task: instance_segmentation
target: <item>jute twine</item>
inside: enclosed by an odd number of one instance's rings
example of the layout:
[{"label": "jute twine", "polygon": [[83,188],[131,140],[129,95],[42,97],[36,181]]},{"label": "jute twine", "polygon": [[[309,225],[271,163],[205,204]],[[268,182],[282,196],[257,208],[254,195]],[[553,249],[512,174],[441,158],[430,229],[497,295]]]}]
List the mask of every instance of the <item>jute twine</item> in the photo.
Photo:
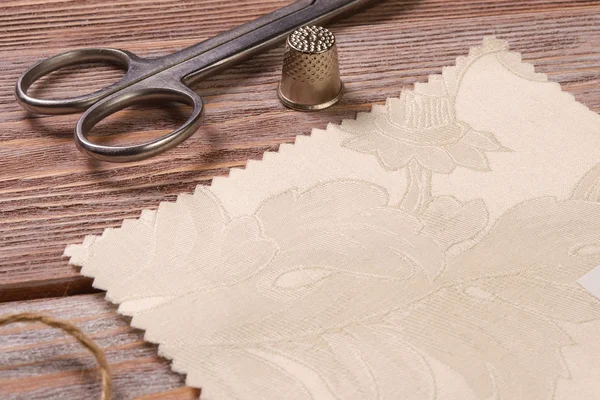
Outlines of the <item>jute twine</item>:
[{"label": "jute twine", "polygon": [[48,326],[62,330],[74,338],[91,352],[95,357],[99,366],[99,370],[101,377],[102,387],[101,400],[110,400],[112,395],[112,387],[109,366],[103,350],[90,339],[78,328],[74,325],[68,322],[55,319],[42,314],[34,313],[22,313],[6,316],[0,316],[0,326],[6,325],[19,322],[40,322]]}]

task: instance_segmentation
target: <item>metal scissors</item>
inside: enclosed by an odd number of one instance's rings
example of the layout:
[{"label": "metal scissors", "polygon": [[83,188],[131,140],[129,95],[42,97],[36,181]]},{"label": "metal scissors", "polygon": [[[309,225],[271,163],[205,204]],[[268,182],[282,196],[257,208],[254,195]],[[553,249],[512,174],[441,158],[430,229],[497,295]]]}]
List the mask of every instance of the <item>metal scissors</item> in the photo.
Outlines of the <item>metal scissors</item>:
[{"label": "metal scissors", "polygon": [[[83,152],[99,160],[114,162],[128,162],[150,158],[179,144],[195,133],[199,127],[204,113],[203,100],[188,86],[199,80],[278,43],[294,30],[302,26],[322,23],[340,14],[353,10],[370,0],[301,0],[212,38],[167,56],[153,59],[145,59],[127,51],[109,48],[93,48],[70,51],[39,62],[21,75],[16,84],[16,96],[21,106],[32,112],[40,114],[63,114],[83,112],[76,125],[74,135],[77,147]],[[127,146],[110,146],[93,143],[88,137],[91,129],[103,119],[118,111],[133,105],[151,101],[177,102],[189,105],[192,109],[191,115],[181,127],[161,137],[144,143]],[[66,66],[100,61],[114,63],[127,71],[120,80],[100,90],[86,95],[60,100],[48,100],[35,98],[26,93],[32,84],[43,76]]]}]

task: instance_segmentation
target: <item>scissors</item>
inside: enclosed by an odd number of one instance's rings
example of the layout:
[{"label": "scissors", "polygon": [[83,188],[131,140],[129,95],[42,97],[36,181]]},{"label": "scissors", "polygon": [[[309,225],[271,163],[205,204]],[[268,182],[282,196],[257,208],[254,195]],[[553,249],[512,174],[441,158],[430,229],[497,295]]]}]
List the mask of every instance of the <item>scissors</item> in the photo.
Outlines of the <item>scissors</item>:
[{"label": "scissors", "polygon": [[[113,162],[127,162],[147,159],[178,145],[196,132],[203,118],[204,106],[201,97],[188,87],[195,82],[236,63],[260,51],[275,45],[296,29],[306,25],[322,23],[340,14],[351,11],[370,0],[301,0],[212,38],[169,55],[153,59],[141,58],[130,52],[111,48],[93,48],[70,51],[41,61],[22,74],[16,83],[16,97],[21,106],[32,112],[40,114],[65,114],[83,112],[75,127],[74,137],[77,147],[83,152],[96,159]],[[89,140],[88,136],[93,127],[108,116],[133,105],[156,101],[181,103],[192,107],[191,115],[181,127],[159,138],[143,143],[126,146],[100,145]],[[90,62],[108,62],[122,67],[126,72],[120,80],[102,89],[86,95],[65,99],[50,100],[34,98],[26,93],[32,84],[45,75],[64,67]]]}]

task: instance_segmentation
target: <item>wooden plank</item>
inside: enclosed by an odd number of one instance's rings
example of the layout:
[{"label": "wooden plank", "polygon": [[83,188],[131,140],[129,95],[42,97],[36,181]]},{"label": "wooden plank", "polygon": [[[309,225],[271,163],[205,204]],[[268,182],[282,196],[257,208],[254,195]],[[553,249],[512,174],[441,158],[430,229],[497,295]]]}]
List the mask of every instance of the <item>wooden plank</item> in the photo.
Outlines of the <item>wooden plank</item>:
[{"label": "wooden plank", "polygon": [[[19,74],[37,59],[80,46],[118,46],[148,57],[165,54],[253,18],[289,2],[281,0],[246,0],[242,2],[161,0],[151,1],[111,0],[102,3],[80,0],[64,1],[10,0],[0,6],[0,195],[0,301],[90,292],[90,281],[84,278],[60,256],[66,244],[80,242],[86,234],[100,234],[104,228],[118,226],[124,218],[134,218],[145,208],[156,208],[161,201],[173,200],[180,192],[190,192],[198,184],[208,184],[214,176],[226,175],[229,168],[244,165],[248,159],[260,159],[263,152],[276,150],[281,143],[293,141],[296,134],[308,134],[310,129],[349,118],[418,81],[422,81],[480,42],[484,35],[494,34],[509,41],[513,47],[592,109],[600,112],[600,2],[592,1],[531,0],[526,2],[483,0],[465,2],[456,0],[384,1],[331,27],[338,36],[342,72],[348,91],[342,102],[331,110],[307,115],[285,109],[278,101],[275,93],[283,50],[275,49],[193,87],[207,100],[206,123],[197,134],[180,147],[151,160],[124,165],[95,162],[77,152],[70,137],[77,116],[38,116],[27,114],[15,103],[11,89]],[[145,140],[164,133],[182,118],[180,110],[146,108],[124,111],[101,127],[99,133],[130,132],[126,140]],[[38,90],[45,95],[63,91],[73,95],[81,93],[90,79],[104,85],[118,76],[115,70],[106,67],[69,77],[59,74]],[[126,125],[118,130],[118,121]]]},{"label": "wooden plank", "polygon": [[[142,332],[129,327],[127,318],[117,315],[114,306],[105,301],[102,295],[96,294],[54,299],[6,303],[0,305],[0,315],[22,312],[39,312],[74,323],[104,350],[111,367],[114,393],[114,399],[132,399],[138,397],[149,399],[189,399],[198,398],[200,390],[184,387],[184,377],[170,371],[169,362],[157,356],[156,346],[144,342]],[[0,391],[2,399],[99,399],[101,389],[94,356],[70,337],[61,331],[40,324],[21,323],[0,327]]]}]

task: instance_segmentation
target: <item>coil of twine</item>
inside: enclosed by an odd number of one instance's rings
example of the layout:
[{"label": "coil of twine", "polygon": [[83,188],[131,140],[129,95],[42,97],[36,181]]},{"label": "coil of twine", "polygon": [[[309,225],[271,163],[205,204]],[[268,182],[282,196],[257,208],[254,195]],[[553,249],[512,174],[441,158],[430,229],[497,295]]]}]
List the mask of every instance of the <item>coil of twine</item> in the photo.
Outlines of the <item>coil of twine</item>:
[{"label": "coil of twine", "polygon": [[5,316],[0,316],[0,326],[6,325],[19,322],[39,322],[51,327],[62,330],[74,338],[94,355],[98,363],[102,386],[101,400],[110,400],[112,395],[112,386],[109,366],[104,352],[94,341],[89,338],[78,328],[74,325],[68,322],[55,319],[45,315],[36,313],[22,313]]}]

